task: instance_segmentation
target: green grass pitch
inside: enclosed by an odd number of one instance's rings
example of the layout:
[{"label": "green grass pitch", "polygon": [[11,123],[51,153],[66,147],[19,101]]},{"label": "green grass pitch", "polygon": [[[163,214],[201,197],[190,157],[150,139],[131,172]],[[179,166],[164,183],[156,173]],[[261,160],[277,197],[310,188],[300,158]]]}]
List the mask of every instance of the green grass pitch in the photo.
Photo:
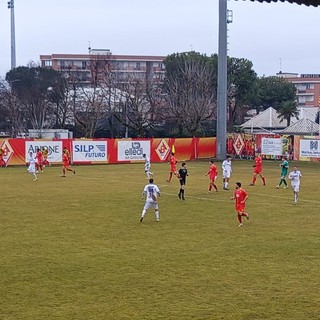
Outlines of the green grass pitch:
[{"label": "green grass pitch", "polygon": [[[60,178],[61,167],[47,167],[35,183],[24,167],[0,168],[1,194],[0,229],[0,320],[63,320],[116,319],[140,320],[239,319],[243,320],[280,319],[320,319],[320,296],[319,292],[320,272],[320,184],[318,163],[298,163],[303,176],[298,204],[294,206],[292,189],[276,189],[280,174],[279,162],[264,161],[264,173],[267,179],[267,186],[263,188],[259,176],[255,187],[248,187],[252,177],[252,161],[233,161],[233,171],[229,191],[221,191],[221,163],[217,163],[219,170],[218,185],[220,189],[218,193],[206,194],[209,179],[205,176],[209,165],[207,161],[188,162],[189,177],[187,181],[185,202],[178,199],[179,184],[177,178],[167,184],[169,166],[165,164],[152,164],[155,182],[162,192],[159,202],[161,222],[156,224],[153,211],[148,212],[142,224],[138,222],[144,202],[140,197],[146,181],[143,164],[83,166],[76,167],[77,175],[68,172],[67,178]],[[248,192],[247,210],[251,216],[243,228],[239,228],[231,199],[236,181],[241,181]]]}]

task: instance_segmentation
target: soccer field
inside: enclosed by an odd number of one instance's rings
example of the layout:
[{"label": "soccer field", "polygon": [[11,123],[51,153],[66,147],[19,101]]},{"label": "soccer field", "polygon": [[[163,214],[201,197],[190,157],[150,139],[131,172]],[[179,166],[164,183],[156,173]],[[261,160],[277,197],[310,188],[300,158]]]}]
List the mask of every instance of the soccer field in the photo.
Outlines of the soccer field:
[{"label": "soccer field", "polygon": [[[218,182],[219,192],[207,195],[209,162],[189,162],[185,201],[178,199],[179,184],[176,178],[170,183],[166,182],[169,169],[168,164],[152,164],[155,182],[162,192],[159,200],[160,222],[156,223],[153,211],[148,212],[143,222],[138,222],[144,203],[140,197],[145,183],[144,164],[79,166],[75,176],[69,172],[67,178],[60,178],[61,167],[47,167],[44,174],[38,174],[38,181],[33,182],[25,167],[0,168],[1,194],[0,232],[1,236],[0,247],[1,260],[0,269],[0,320],[55,320],[124,319],[137,320],[242,319],[246,320],[277,319],[319,319],[320,309],[319,285],[320,281],[320,214],[319,181],[320,163],[298,163],[303,177],[298,205],[293,205],[293,193],[291,189],[276,189],[280,174],[279,162],[264,161],[264,171],[268,186],[263,187],[259,177],[255,187],[248,187],[252,177],[252,161],[233,161],[233,172],[228,192],[221,190],[221,162],[216,162],[219,170]],[[232,197],[235,181],[241,181],[249,196],[246,206],[251,218],[239,229]]]}]

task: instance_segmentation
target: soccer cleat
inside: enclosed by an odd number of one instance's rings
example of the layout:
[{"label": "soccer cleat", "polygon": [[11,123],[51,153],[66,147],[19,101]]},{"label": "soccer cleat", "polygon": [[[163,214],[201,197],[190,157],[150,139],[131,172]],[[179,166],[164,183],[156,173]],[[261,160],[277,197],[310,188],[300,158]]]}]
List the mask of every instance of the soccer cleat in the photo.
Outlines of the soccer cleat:
[{"label": "soccer cleat", "polygon": [[283,189],[288,189],[288,186],[284,186],[286,187],[283,187]]},{"label": "soccer cleat", "polygon": [[278,189],[281,187],[278,185],[275,187]]},{"label": "soccer cleat", "polygon": [[73,172],[74,176],[76,173],[76,171],[74,169]]},{"label": "soccer cleat", "polygon": [[143,221],[143,217],[140,217],[139,222],[142,222]]},{"label": "soccer cleat", "polygon": [[249,214],[247,212],[247,216],[246,217],[248,221],[249,219]]},{"label": "soccer cleat", "polygon": [[61,177],[66,177],[66,175],[61,175]]},{"label": "soccer cleat", "polygon": [[223,190],[227,190],[228,192],[229,189],[224,187]]},{"label": "soccer cleat", "polygon": [[212,193],[210,192],[209,190],[207,193],[208,195]]},{"label": "soccer cleat", "polygon": [[252,183],[250,183],[249,186],[254,186],[254,184]]},{"label": "soccer cleat", "polygon": [[184,196],[182,194],[182,200],[185,200]]},{"label": "soccer cleat", "polygon": [[243,225],[243,223],[241,223],[237,226],[240,227],[244,226]]},{"label": "soccer cleat", "polygon": [[178,194],[179,199],[181,199],[181,193]]},{"label": "soccer cleat", "polygon": [[37,181],[39,179],[36,178],[34,179],[33,180],[33,181]]}]

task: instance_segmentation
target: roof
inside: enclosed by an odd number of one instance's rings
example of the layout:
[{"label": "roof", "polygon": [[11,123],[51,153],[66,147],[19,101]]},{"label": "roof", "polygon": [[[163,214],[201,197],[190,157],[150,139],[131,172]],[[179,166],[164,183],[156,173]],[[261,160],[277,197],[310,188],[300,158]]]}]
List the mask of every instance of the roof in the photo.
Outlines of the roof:
[{"label": "roof", "polygon": [[281,131],[281,133],[288,134],[300,134],[302,135],[307,134],[311,134],[318,133],[319,129],[319,125],[313,121],[307,118],[302,118],[302,119],[298,121]]},{"label": "roof", "polygon": [[276,1],[295,3],[300,5],[303,4],[309,6],[316,6],[314,7],[320,6],[320,1],[318,0],[251,0],[251,1],[268,2],[268,3],[273,2],[278,2]]},{"label": "roof", "polygon": [[274,108],[270,107],[244,123],[239,127],[246,128],[265,128],[284,129],[286,126],[286,121],[282,121],[278,118],[279,114],[277,112]]}]

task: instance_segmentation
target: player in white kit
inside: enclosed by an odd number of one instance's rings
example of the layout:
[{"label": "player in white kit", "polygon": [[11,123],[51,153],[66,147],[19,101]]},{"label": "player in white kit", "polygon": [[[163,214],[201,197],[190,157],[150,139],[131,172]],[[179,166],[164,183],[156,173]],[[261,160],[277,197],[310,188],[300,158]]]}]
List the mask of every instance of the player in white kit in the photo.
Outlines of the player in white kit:
[{"label": "player in white kit", "polygon": [[145,154],[143,154],[143,158],[145,159],[144,169],[148,180],[149,179],[150,179],[153,174],[154,173],[150,172],[151,168],[151,163],[149,157]]},{"label": "player in white kit", "polygon": [[297,168],[297,166],[294,166],[293,170],[294,171],[290,172],[288,177],[291,182],[291,186],[294,193],[294,203],[296,204],[298,200],[298,196],[300,187],[300,180],[302,177],[301,173]]},{"label": "player in white kit", "polygon": [[159,195],[160,197],[160,191],[157,185],[153,184],[154,180],[151,178],[150,180],[149,178],[149,182],[150,183],[145,186],[141,196],[142,200],[146,195],[146,201],[140,217],[139,221],[142,222],[147,211],[150,207],[153,207],[155,211],[155,217],[157,222],[159,222],[159,209],[157,199]]},{"label": "player in white kit", "polygon": [[223,186],[223,190],[229,190],[228,187],[229,180],[231,176],[232,168],[232,164],[231,160],[232,160],[231,156],[227,156],[226,161],[225,159],[222,163],[222,168]]},{"label": "player in white kit", "polygon": [[36,158],[34,157],[32,152],[29,152],[29,156],[27,160],[28,166],[27,171],[33,175],[34,177],[33,181],[37,181],[36,168]]}]

